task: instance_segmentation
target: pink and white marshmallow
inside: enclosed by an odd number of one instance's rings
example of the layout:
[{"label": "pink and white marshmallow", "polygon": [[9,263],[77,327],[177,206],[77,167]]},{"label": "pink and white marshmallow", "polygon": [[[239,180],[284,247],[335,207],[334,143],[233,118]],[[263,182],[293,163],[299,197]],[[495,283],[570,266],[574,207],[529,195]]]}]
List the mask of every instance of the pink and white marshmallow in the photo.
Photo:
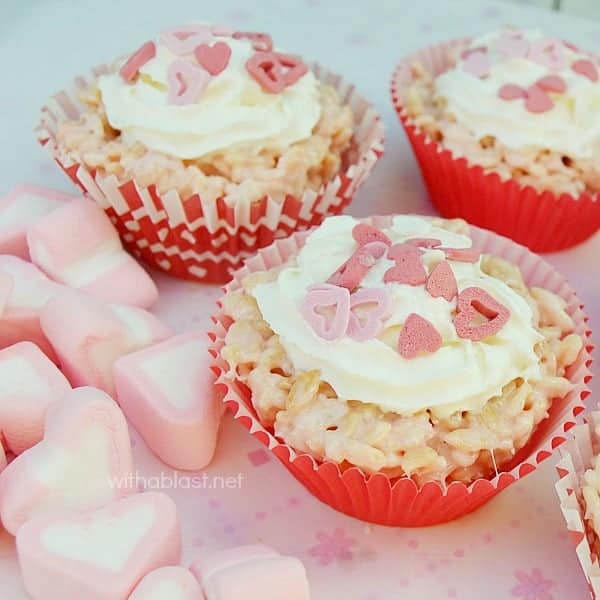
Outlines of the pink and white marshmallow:
[{"label": "pink and white marshmallow", "polygon": [[29,261],[29,251],[26,236],[27,230],[38,221],[67,202],[71,201],[76,197],[47,189],[29,185],[19,185],[0,200],[0,254],[11,254]]},{"label": "pink and white marshmallow", "polygon": [[127,600],[205,600],[203,592],[199,583],[189,570],[179,566],[168,566],[153,571],[144,577]]},{"label": "pink and white marshmallow", "polygon": [[80,289],[109,302],[128,304],[146,308],[154,304],[158,296],[156,285],[142,267],[123,249],[118,234],[102,209],[92,200],[82,199],[64,206],[44,217],[28,230],[27,239],[32,261],[54,280],[76,289]]},{"label": "pink and white marshmallow", "polygon": [[44,425],[47,412],[50,406],[60,401],[71,389],[66,378],[38,347],[29,342],[22,342],[0,351],[0,430],[5,448],[17,455],[30,448],[42,440],[44,433]]},{"label": "pink and white marshmallow", "polygon": [[125,600],[144,576],[153,570],[180,562],[181,535],[176,506],[165,493],[148,492],[115,501],[99,509],[82,513],[64,513],[33,518],[22,526],[17,533],[17,551],[25,588],[33,600]]},{"label": "pink and white marshmallow", "polygon": [[0,475],[0,517],[6,530],[14,535],[23,523],[35,516],[63,510],[90,510],[137,491],[132,480],[132,457],[127,423],[117,404],[99,389],[80,388],[70,392],[60,401],[48,409],[43,440],[14,459]]},{"label": "pink and white marshmallow", "polygon": [[171,330],[164,325],[152,314],[138,307],[105,303],[79,292],[69,290],[53,298],[42,311],[40,320],[42,329],[57,355],[63,371],[74,387],[87,385],[97,387],[114,396],[114,387],[112,371],[114,363],[120,357],[165,339],[171,335]]},{"label": "pink and white marshmallow", "polygon": [[283,556],[267,546],[259,545],[249,545],[226,550],[193,562],[190,568],[202,585],[207,600],[237,600],[241,598],[267,600],[310,600],[310,592],[305,570],[301,561],[293,557]]},{"label": "pink and white marshmallow", "polygon": [[55,360],[55,355],[41,328],[40,321],[40,312],[49,300],[61,291],[63,287],[47,278],[39,269],[32,264],[18,257],[7,255],[0,255],[0,295],[6,296],[4,309],[0,314],[0,348],[7,347],[22,341],[30,341],[37,345],[50,359]]},{"label": "pink and white marshmallow", "polygon": [[118,402],[130,422],[142,436],[150,448],[167,464],[178,469],[194,470],[203,468],[209,464],[214,454],[222,409],[213,384],[214,379],[208,365],[208,356],[206,337],[203,332],[193,332],[173,337],[160,343],[120,358],[115,364],[113,372]]}]

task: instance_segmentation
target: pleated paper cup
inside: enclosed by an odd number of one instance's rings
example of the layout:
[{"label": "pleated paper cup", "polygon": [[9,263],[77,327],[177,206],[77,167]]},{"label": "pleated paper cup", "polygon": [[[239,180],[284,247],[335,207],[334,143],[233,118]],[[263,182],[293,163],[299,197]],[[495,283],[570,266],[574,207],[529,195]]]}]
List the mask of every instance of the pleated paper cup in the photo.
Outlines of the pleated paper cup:
[{"label": "pleated paper cup", "polygon": [[550,191],[540,192],[513,179],[503,180],[495,173],[485,173],[483,167],[469,163],[466,158],[458,158],[441,144],[430,139],[427,134],[414,124],[403,103],[405,92],[412,82],[411,66],[418,62],[435,77],[450,68],[457,50],[469,43],[466,38],[428,47],[403,60],[395,70],[391,83],[391,96],[396,111],[413,148],[431,199],[442,216],[449,218],[460,217],[473,224],[511,238],[537,252],[558,251],[575,245],[587,239],[600,229],[600,195],[584,193],[577,197],[566,194],[557,195]]},{"label": "pleated paper cup", "polygon": [[252,203],[243,203],[224,197],[214,200],[203,199],[197,194],[187,198],[181,198],[174,189],[160,194],[154,184],[146,188],[134,180],[120,181],[115,175],[104,175],[88,168],[62,147],[56,137],[58,125],[63,119],[78,119],[85,109],[79,98],[79,93],[110,68],[106,65],[101,66],[85,77],[78,77],[69,88],[54,95],[42,109],[41,121],[35,132],[39,141],[75,184],[97,201],[114,223],[126,248],[147,263],[176,277],[216,283],[226,283],[244,260],[275,240],[320,224],[326,216],[339,214],[344,210],[383,152],[383,126],[378,114],[354,87],[315,63],[311,68],[320,81],[335,88],[344,104],[349,105],[354,115],[354,137],[345,166],[336,176],[317,191],[306,190],[301,197],[288,196],[282,203],[267,197]]},{"label": "pleated paper cup", "polygon": [[555,486],[560,500],[560,504],[570,536],[574,544],[579,561],[587,579],[592,598],[600,598],[600,569],[599,558],[592,550],[590,542],[597,536],[587,525],[585,521],[585,510],[582,497],[582,478],[585,471],[592,467],[592,457],[600,454],[600,438],[596,430],[600,425],[600,412],[593,412],[586,415],[586,423],[573,428],[572,435],[566,444],[559,450],[562,458],[556,467],[559,479]]},{"label": "pleated paper cup", "polygon": [[[250,433],[276,455],[286,468],[319,499],[337,510],[362,520],[390,526],[426,526],[453,520],[480,507],[509,485],[536,470],[538,464],[550,456],[556,448],[566,440],[566,432],[576,424],[576,416],[584,410],[583,401],[590,392],[589,388],[591,356],[590,332],[581,302],[563,277],[549,264],[526,248],[496,234],[472,226],[471,233],[474,247],[483,252],[503,258],[520,267],[527,284],[542,287],[564,298],[575,324],[574,331],[584,338],[584,347],[577,359],[566,373],[574,387],[565,398],[553,400],[548,416],[537,428],[528,444],[492,479],[479,479],[468,485],[455,481],[446,486],[433,481],[419,486],[409,477],[391,478],[384,474],[367,474],[357,467],[343,469],[334,462],[317,460],[308,454],[297,451],[275,436],[272,429],[262,425],[254,409],[250,389],[232,374],[221,353],[231,320],[221,309],[213,318],[215,325],[210,335],[212,342],[210,351],[214,359],[213,369],[217,375],[217,385],[222,388],[225,404]],[[280,266],[301,250],[308,235],[304,232],[278,241],[246,262],[245,266],[234,274],[233,279],[225,289],[226,294],[239,290],[243,279],[251,273]],[[366,221],[380,227],[390,227],[392,216],[371,218]]]}]

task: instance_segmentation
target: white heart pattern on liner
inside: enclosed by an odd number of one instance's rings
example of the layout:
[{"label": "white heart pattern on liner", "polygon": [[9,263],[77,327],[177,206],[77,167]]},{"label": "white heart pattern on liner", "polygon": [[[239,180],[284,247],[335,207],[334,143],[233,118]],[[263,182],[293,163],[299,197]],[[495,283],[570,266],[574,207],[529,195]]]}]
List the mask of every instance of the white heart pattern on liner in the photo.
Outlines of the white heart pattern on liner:
[{"label": "white heart pattern on liner", "polygon": [[102,391],[92,388],[79,388],[70,392],[60,401],[49,408],[46,418],[44,438],[40,443],[18,456],[0,475],[0,517],[6,530],[14,535],[22,524],[34,516],[63,509],[84,510],[95,508],[134,492],[131,479],[132,459],[127,423],[117,404]]}]

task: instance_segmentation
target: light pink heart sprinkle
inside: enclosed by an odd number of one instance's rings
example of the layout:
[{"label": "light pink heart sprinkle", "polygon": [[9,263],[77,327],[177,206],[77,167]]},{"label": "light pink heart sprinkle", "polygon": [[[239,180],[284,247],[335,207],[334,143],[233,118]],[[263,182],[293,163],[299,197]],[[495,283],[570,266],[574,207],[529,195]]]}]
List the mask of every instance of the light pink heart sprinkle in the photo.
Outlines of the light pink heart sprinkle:
[{"label": "light pink heart sprinkle", "polygon": [[442,344],[442,337],[431,322],[415,313],[410,313],[407,318],[400,333],[398,344],[398,351],[405,359],[413,359],[423,353],[433,353],[439,350]]},{"label": "light pink heart sprinkle", "polygon": [[471,55],[475,53],[487,53],[489,49],[485,46],[477,46],[479,47],[465,49],[461,54],[461,57],[463,60],[467,58]]},{"label": "light pink heart sprinkle", "polygon": [[566,92],[567,88],[567,84],[563,78],[557,75],[550,75],[539,79],[536,83],[536,85],[544,90],[549,92],[562,93]]},{"label": "light pink heart sprinkle", "polygon": [[[310,288],[302,302],[300,309],[301,314],[318,336],[331,342],[344,336],[348,327],[350,316],[350,292],[345,288],[328,284],[321,284]],[[320,309],[324,310],[328,309],[333,310],[333,315],[329,317],[316,311]]]},{"label": "light pink heart sprinkle", "polygon": [[[383,327],[383,320],[389,316],[392,304],[391,297],[389,291],[384,288],[363,288],[353,293],[350,298],[350,303],[351,309],[347,333],[353,339],[359,341],[364,341],[375,338],[380,334]],[[369,310],[364,310],[360,311],[360,318],[353,309],[369,306]],[[361,322],[361,317],[365,322]]]},{"label": "light pink heart sprinkle", "polygon": [[200,25],[189,25],[166,30],[160,34],[161,42],[174,54],[179,55],[183,55],[192,53],[196,47],[203,43],[208,42],[212,36],[211,30],[208,26]]},{"label": "light pink heart sprinkle", "polygon": [[509,101],[517,99],[523,99],[527,97],[527,93],[525,89],[515,84],[504,84],[499,90],[498,94],[501,99]]},{"label": "light pink heart sprinkle", "polygon": [[197,101],[204,91],[209,83],[211,78],[210,74],[201,67],[184,59],[178,59],[171,63],[168,70],[167,77],[169,86],[168,99],[169,103],[180,106],[192,104]]},{"label": "light pink heart sprinkle", "polygon": [[508,58],[525,58],[528,54],[530,46],[528,41],[524,39],[517,33],[505,33],[498,41],[496,45],[496,50]]},{"label": "light pink heart sprinkle", "polygon": [[551,39],[542,39],[532,42],[528,55],[530,60],[547,68],[552,71],[559,71],[563,69],[567,66],[567,62],[562,41]]},{"label": "light pink heart sprinkle", "polygon": [[593,82],[597,82],[599,78],[598,69],[596,65],[590,60],[585,59],[581,59],[574,62],[571,67],[574,72],[587,78]]},{"label": "light pink heart sprinkle", "polygon": [[463,62],[463,70],[478,78],[484,78],[489,74],[491,63],[487,53],[481,52],[475,52],[468,55]]},{"label": "light pink heart sprinkle", "polygon": [[543,113],[549,111],[554,107],[554,103],[551,98],[545,90],[536,85],[534,85],[527,89],[527,97],[525,101],[525,106],[528,111],[535,114]]}]

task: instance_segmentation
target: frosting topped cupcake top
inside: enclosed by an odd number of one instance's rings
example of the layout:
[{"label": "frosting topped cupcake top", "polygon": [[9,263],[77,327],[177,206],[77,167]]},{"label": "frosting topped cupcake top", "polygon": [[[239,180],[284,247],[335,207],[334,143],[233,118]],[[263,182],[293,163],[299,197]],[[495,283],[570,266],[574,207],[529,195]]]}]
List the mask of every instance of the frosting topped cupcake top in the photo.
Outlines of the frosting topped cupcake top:
[{"label": "frosting topped cupcake top", "polygon": [[275,281],[257,285],[252,291],[264,318],[281,342],[296,371],[317,369],[341,399],[373,403],[385,410],[407,415],[427,408],[442,418],[457,410],[480,410],[490,398],[501,393],[502,387],[519,376],[526,380],[540,379],[540,366],[534,347],[542,338],[533,325],[533,312],[525,300],[503,282],[482,272],[479,253],[471,249],[471,239],[434,226],[428,219],[410,216],[394,217],[391,227],[381,230],[361,223],[349,216],[329,218],[308,237],[294,264],[282,270]]},{"label": "frosting topped cupcake top", "polygon": [[537,30],[503,29],[475,39],[461,55],[455,66],[438,77],[434,82],[436,94],[446,100],[446,110],[480,139],[486,136],[494,136],[510,149],[549,149],[577,158],[589,158],[600,149],[600,70],[597,59],[567,42],[546,36]]},{"label": "frosting topped cupcake top", "polygon": [[250,145],[256,153],[266,148],[277,151],[309,137],[321,114],[319,82],[311,71],[299,59],[273,50],[271,38],[265,34],[242,32],[199,24],[193,24],[162,32],[156,41],[149,41],[127,59],[120,61],[115,72],[99,77],[98,85],[109,123],[129,143],[140,142],[151,149],[167,153],[182,159],[199,158],[217,152]]}]

